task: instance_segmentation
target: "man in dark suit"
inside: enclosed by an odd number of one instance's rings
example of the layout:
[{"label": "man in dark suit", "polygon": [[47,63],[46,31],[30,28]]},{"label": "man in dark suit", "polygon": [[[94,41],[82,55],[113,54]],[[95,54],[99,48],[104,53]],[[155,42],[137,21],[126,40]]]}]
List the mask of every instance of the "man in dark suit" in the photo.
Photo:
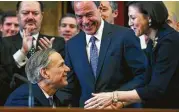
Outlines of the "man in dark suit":
[{"label": "man in dark suit", "polygon": [[93,92],[98,93],[98,92],[120,90],[129,90],[140,86],[144,84],[143,77],[147,65],[147,61],[145,56],[140,47],[140,44],[138,39],[135,35],[132,30],[122,27],[110,24],[105,22],[101,19],[99,9],[98,11],[99,2],[94,2],[87,1],[83,2],[74,2],[73,7],[77,18],[78,24],[82,31],[73,38],[67,42],[66,49],[66,57],[65,61],[72,71],[68,75],[68,79],[69,85],[62,90],[58,92],[58,95],[61,99],[62,103],[70,104],[73,106],[78,106],[83,107],[85,101],[91,98]]},{"label": "man in dark suit", "polygon": [[[68,73],[70,69],[64,64],[64,61],[61,55],[53,49],[49,48],[50,49],[42,50],[41,50],[35,53],[28,61],[25,68],[28,80],[31,82],[29,83],[33,83],[32,87],[34,99],[34,106],[53,106],[51,107],[62,106],[60,103],[59,99],[56,96],[56,92],[58,89],[63,87],[67,85],[68,84],[67,79],[67,71]],[[7,100],[5,104],[5,106],[28,106],[28,102],[29,90],[28,84],[23,84],[13,92],[12,93]]]},{"label": "man in dark suit", "polygon": [[[40,32],[41,24],[43,17],[43,6],[42,2],[32,1],[22,1],[24,2],[19,1],[17,4],[17,16],[19,21],[20,31],[17,35],[8,37],[9,38],[3,38],[1,43],[0,50],[1,54],[0,55],[0,92],[0,97],[1,101],[5,101],[5,100],[9,94],[14,88],[10,88],[10,83],[12,79],[14,73],[17,73],[25,76],[24,67],[28,59],[32,54],[40,49],[54,48],[57,52],[61,53],[63,57],[64,53],[65,42],[63,38],[47,36],[48,35],[43,35],[38,32]],[[18,81],[20,80],[15,80],[16,84],[16,88],[17,87],[23,82]]]}]

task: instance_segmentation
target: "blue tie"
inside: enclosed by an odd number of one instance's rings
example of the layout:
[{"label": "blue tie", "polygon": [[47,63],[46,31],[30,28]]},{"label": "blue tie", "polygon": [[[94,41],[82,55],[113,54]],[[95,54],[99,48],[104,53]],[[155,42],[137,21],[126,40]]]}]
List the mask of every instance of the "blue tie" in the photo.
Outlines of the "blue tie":
[{"label": "blue tie", "polygon": [[96,77],[97,66],[98,62],[98,51],[97,47],[95,43],[96,39],[96,37],[92,36],[90,39],[91,44],[90,53],[90,61],[92,68],[94,76]]}]

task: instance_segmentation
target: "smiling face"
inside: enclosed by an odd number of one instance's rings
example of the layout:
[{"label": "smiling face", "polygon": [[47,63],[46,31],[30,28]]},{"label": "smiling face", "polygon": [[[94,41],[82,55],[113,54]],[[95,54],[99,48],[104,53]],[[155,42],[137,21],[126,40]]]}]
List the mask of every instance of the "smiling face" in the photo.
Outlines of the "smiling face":
[{"label": "smiling face", "polygon": [[21,2],[19,10],[17,13],[18,18],[20,26],[20,28],[21,30],[26,28],[28,27],[32,27],[33,29],[31,33],[35,33],[34,34],[39,32],[40,30],[42,20],[43,16],[42,14],[44,13],[41,11],[39,2],[35,1],[24,1],[22,2]]},{"label": "smiling face", "polygon": [[98,9],[94,2],[90,1],[84,1],[80,2],[74,2],[74,9],[77,20],[79,26],[86,34],[90,35],[94,35],[97,31],[99,28],[101,23],[101,19],[99,10]]},{"label": "smiling face", "polygon": [[45,70],[46,70],[45,73],[47,74],[48,78],[48,82],[56,88],[58,89],[59,88],[66,86],[68,84],[67,79],[67,72],[71,71],[70,70],[64,63],[64,61],[60,54],[56,52],[52,53],[49,57],[50,63],[48,66]]},{"label": "smiling face", "polygon": [[2,30],[2,35],[3,37],[15,35],[18,33],[19,29],[19,24],[17,19],[18,18],[14,16],[12,17],[6,17],[2,25],[1,32]]},{"label": "smiling face", "polygon": [[78,33],[78,31],[77,22],[75,18],[69,17],[64,17],[61,21],[59,28],[59,35],[65,39],[65,41],[67,41]]},{"label": "smiling face", "polygon": [[140,36],[144,34],[146,34],[149,29],[149,24],[148,20],[149,22],[149,17],[148,17],[141,13],[137,7],[132,5],[130,7],[129,5],[128,12],[129,19],[128,23],[130,27],[135,33],[136,36]]},{"label": "smiling face", "polygon": [[113,10],[111,6],[109,1],[101,1],[100,3],[100,7],[101,17],[106,21],[112,24],[114,24],[114,20],[118,15],[118,11],[117,10]]}]

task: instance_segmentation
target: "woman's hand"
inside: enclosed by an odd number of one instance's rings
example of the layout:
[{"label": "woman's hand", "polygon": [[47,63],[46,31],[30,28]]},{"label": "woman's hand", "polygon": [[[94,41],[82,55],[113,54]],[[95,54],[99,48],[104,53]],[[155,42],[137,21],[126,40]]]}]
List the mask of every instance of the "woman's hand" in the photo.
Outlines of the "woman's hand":
[{"label": "woman's hand", "polygon": [[[113,94],[112,92],[103,92],[101,93],[92,93],[92,95],[93,97],[86,101],[85,104],[84,108],[89,109],[97,108],[95,109],[99,108],[103,108],[102,107],[104,108],[112,104],[112,100]],[[104,105],[105,103],[105,107]]]}]

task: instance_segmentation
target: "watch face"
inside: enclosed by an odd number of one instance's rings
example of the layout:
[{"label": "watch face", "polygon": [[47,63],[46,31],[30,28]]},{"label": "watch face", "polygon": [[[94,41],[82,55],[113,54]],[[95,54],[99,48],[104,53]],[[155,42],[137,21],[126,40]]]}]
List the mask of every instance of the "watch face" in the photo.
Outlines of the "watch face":
[{"label": "watch face", "polygon": [[117,103],[118,101],[118,99],[117,98],[113,98],[112,101],[112,103]]}]

